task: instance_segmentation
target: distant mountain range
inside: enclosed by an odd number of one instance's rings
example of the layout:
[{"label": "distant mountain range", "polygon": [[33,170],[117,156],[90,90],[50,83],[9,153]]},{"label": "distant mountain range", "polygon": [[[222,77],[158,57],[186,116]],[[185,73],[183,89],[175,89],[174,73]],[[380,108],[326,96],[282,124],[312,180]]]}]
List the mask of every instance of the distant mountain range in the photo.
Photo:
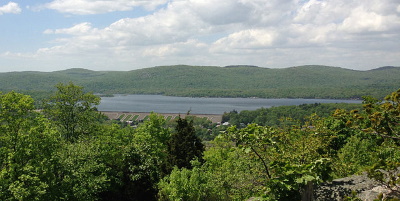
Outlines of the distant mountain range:
[{"label": "distant mountain range", "polygon": [[251,97],[274,98],[340,98],[344,99],[359,98],[368,95],[380,98],[400,88],[400,67],[383,67],[366,71],[359,71],[335,67],[313,65],[292,67],[281,69],[273,69],[242,65],[221,67],[211,66],[195,66],[177,65],[155,67],[129,71],[94,71],[77,68],[52,72],[16,72],[0,73],[0,91],[6,92],[12,90],[28,94],[45,94],[55,90],[54,85],[60,82],[65,83],[72,82],[77,85],[83,86],[88,91],[101,94],[159,94],[175,96],[213,97]]}]

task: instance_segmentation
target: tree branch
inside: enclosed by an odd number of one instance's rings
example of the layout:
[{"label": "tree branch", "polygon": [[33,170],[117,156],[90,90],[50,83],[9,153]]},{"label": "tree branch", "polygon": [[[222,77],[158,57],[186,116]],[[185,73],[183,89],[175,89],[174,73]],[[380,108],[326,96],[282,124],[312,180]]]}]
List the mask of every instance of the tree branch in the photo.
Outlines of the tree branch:
[{"label": "tree branch", "polygon": [[268,166],[267,166],[265,161],[264,160],[257,152],[254,148],[250,146],[251,149],[257,156],[262,162],[265,169],[265,171],[269,180],[271,177],[271,175],[270,175]]}]

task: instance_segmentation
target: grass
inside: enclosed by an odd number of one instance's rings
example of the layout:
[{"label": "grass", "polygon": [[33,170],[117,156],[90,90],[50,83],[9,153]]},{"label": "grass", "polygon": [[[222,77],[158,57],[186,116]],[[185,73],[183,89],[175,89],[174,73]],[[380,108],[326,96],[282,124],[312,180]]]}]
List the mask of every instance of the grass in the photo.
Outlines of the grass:
[{"label": "grass", "polygon": [[127,115],[124,119],[124,121],[129,121],[131,119],[132,115],[130,114],[131,115]]},{"label": "grass", "polygon": [[124,119],[125,114],[123,114],[119,116],[118,119],[120,119],[122,122],[123,117]]}]

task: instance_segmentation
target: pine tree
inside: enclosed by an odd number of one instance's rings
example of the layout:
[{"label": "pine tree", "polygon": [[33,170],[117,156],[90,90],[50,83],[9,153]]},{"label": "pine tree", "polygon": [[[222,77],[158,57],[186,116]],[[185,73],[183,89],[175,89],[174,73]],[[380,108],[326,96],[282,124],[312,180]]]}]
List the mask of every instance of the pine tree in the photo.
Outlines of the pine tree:
[{"label": "pine tree", "polygon": [[179,168],[185,168],[192,169],[191,161],[196,158],[200,161],[202,161],[203,152],[205,148],[201,141],[196,135],[195,130],[193,126],[193,122],[186,119],[179,118],[177,121],[176,132],[172,134],[168,144],[169,160],[169,164],[167,168],[170,172],[175,165]]}]

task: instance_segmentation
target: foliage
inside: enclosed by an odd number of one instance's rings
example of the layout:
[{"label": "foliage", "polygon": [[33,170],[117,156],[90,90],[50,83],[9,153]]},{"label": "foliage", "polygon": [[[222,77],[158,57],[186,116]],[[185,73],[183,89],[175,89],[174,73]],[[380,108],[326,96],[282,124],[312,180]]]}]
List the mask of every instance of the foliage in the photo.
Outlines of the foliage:
[{"label": "foliage", "polygon": [[96,96],[91,93],[83,93],[83,87],[77,86],[70,82],[69,84],[64,84],[60,83],[56,85],[57,91],[44,105],[44,113],[47,117],[55,122],[55,124],[62,130],[60,130],[65,139],[69,141],[73,141],[78,139],[82,135],[90,133],[93,123],[99,118],[99,114],[96,110],[95,106],[100,103],[100,98]]},{"label": "foliage", "polygon": [[55,90],[51,87],[60,82],[64,83],[73,82],[95,93],[110,94],[160,94],[173,96],[218,97],[249,97],[272,98],[340,98],[344,99],[359,98],[366,95],[382,98],[398,88],[400,68],[383,68],[379,70],[357,71],[347,69],[323,66],[303,66],[280,69],[273,69],[243,66],[225,68],[213,66],[179,66],[164,66],[135,70],[126,72],[108,71],[93,71],[82,69],[71,69],[63,71],[49,72],[22,72],[0,73],[0,90],[5,91],[15,90],[33,95],[39,98],[46,94]]},{"label": "foliage", "polygon": [[362,131],[368,134],[377,136],[383,138],[383,143],[377,148],[381,151],[378,152],[377,162],[368,170],[368,176],[381,182],[388,188],[399,193],[400,179],[398,173],[400,165],[400,155],[399,151],[400,139],[400,89],[385,97],[385,102],[382,103],[372,98],[366,98],[364,107],[366,112],[365,119],[362,125],[363,127]]},{"label": "foliage", "polygon": [[[367,96],[364,101],[364,109],[355,109],[347,110],[338,108],[328,116],[320,117],[316,114],[298,119],[292,119],[285,117],[279,125],[270,126],[255,124],[230,127],[204,146],[197,136],[199,129],[209,129],[210,123],[202,119],[178,118],[173,130],[163,117],[152,113],[147,120],[135,128],[107,122],[95,110],[98,98],[90,93],[84,93],[82,88],[71,83],[67,85],[60,84],[58,90],[42,113],[34,110],[34,101],[30,96],[14,92],[0,94],[0,200],[182,200],[245,200],[251,197],[255,197],[266,200],[309,200],[312,193],[312,186],[335,177],[368,171],[368,175],[395,192],[399,187],[398,169],[400,165],[399,134],[400,90],[390,94],[383,102]],[[260,109],[256,116],[249,112],[243,112],[243,119],[248,118],[249,122],[269,120],[269,114],[278,114],[278,107],[271,110]],[[317,105],[301,105],[299,110],[292,111],[312,110],[323,106]],[[289,114],[292,109],[281,108],[282,114]],[[356,200],[357,195],[353,194],[348,200]],[[231,118],[241,114],[232,112]],[[75,127],[64,127],[63,123]],[[326,111],[321,108],[314,111]]]},{"label": "foliage", "polygon": [[369,127],[364,129],[365,132],[378,135],[384,138],[391,138],[397,141],[400,141],[400,123],[399,125],[400,119],[400,89],[385,97],[385,103],[379,103],[372,99],[365,99],[364,104],[365,110],[368,116],[367,117],[370,123]]},{"label": "foliage", "polygon": [[378,159],[377,148],[376,144],[373,140],[367,139],[363,139],[357,136],[352,136],[344,146],[338,153],[338,163],[335,167],[337,173],[336,177],[343,177],[357,173],[359,173],[374,164]]},{"label": "foliage", "polygon": [[211,120],[209,120],[206,118],[202,118],[194,116],[189,116],[191,115],[185,117],[185,119],[192,122],[197,137],[198,137],[203,141],[208,141],[214,139],[216,135],[215,133],[219,134],[217,133],[219,132],[214,132],[212,129],[216,128],[216,124],[211,122]]},{"label": "foliage", "polygon": [[0,193],[0,200],[44,200],[51,197],[49,194],[56,185],[54,182],[55,174],[53,162],[53,153],[59,146],[58,140],[55,132],[51,130],[46,119],[39,114],[33,111],[33,99],[26,95],[13,92],[8,93],[0,96]]},{"label": "foliage", "polygon": [[266,190],[264,185],[267,178],[263,172],[263,166],[259,163],[254,163],[254,158],[250,157],[246,154],[244,154],[243,150],[233,145],[232,141],[225,135],[218,135],[211,143],[211,147],[205,151],[204,156],[205,163],[202,167],[205,171],[211,173],[211,183],[216,190],[217,196],[221,198],[220,200],[244,200],[255,195],[261,195]]},{"label": "foliage", "polygon": [[264,174],[267,179],[266,185],[269,189],[265,195],[268,199],[289,200],[295,198],[300,198],[302,189],[306,187],[309,182],[314,183],[324,181],[330,178],[329,174],[331,169],[329,159],[325,159],[323,150],[327,147],[325,136],[316,134],[318,132],[317,128],[291,128],[288,130],[282,130],[270,127],[265,127],[252,124],[245,128],[238,130],[234,127],[229,129],[229,134],[238,147],[242,149],[247,154],[254,158],[254,162],[261,163],[264,169]]},{"label": "foliage", "polygon": [[212,181],[207,172],[203,171],[200,167],[195,167],[190,170],[185,168],[179,169],[176,166],[172,171],[170,175],[164,178],[159,184],[160,190],[159,194],[160,200],[176,200],[199,201],[203,200],[205,201],[222,200],[215,196],[216,190],[212,185]]},{"label": "foliage", "polygon": [[168,165],[167,170],[170,171],[175,165],[179,168],[185,168],[192,169],[191,161],[194,159],[202,160],[204,150],[204,146],[201,141],[196,135],[195,130],[193,126],[193,122],[186,119],[179,118],[177,119],[177,123],[174,134],[173,132],[170,139],[168,142]]},{"label": "foliage", "polygon": [[108,184],[109,179],[107,176],[108,169],[100,155],[100,148],[98,144],[86,141],[81,141],[74,143],[67,143],[62,147],[57,154],[57,158],[59,159],[59,188],[60,190],[59,199],[76,200],[97,200],[98,194],[108,188],[109,182]]},{"label": "foliage", "polygon": [[126,127],[123,128],[115,124],[110,125],[104,125],[98,135],[90,140],[93,143],[99,148],[98,152],[99,158],[106,168],[105,172],[108,180],[107,181],[108,188],[99,193],[100,200],[133,200],[129,198],[134,198],[135,193],[142,192],[141,189],[136,188],[135,181],[132,179],[134,174],[131,170],[131,166],[140,165],[141,158],[139,152],[133,146],[133,140],[134,134],[133,129]]},{"label": "foliage", "polygon": [[276,134],[274,129],[266,127],[259,126],[252,124],[247,127],[240,130],[236,130],[236,128],[232,126],[229,130],[229,133],[238,146],[246,153],[250,153],[254,154],[254,157],[261,162],[264,168],[265,176],[269,179],[271,179],[271,174],[269,164],[271,162],[271,158],[264,152],[271,152],[276,149],[277,141],[279,137]]},{"label": "foliage", "polygon": [[232,146],[232,143],[225,137],[220,135],[212,142],[212,146],[204,152],[204,164],[202,165],[197,161],[192,161],[193,169],[181,168],[183,169],[174,168],[170,175],[164,178],[159,184],[160,189],[159,196],[162,200],[228,200],[244,200],[254,195],[261,194],[263,188],[262,183],[266,179],[259,174],[260,170],[259,164],[254,162],[244,155],[242,151]]},{"label": "foliage", "polygon": [[[146,122],[138,127],[136,131],[132,142],[134,147],[138,152],[141,159],[139,164],[130,164],[130,170],[134,173],[131,177],[138,187],[142,188],[143,197],[137,197],[138,200],[154,200],[157,193],[157,184],[161,178],[166,174],[166,165],[168,158],[168,148],[167,143],[172,133],[165,126],[165,121],[163,116],[152,113]],[[140,191],[137,191],[138,194]]]},{"label": "foliage", "polygon": [[331,167],[331,163],[329,159],[325,158],[322,158],[308,164],[303,164],[299,165],[293,164],[289,162],[278,162],[276,161],[272,162],[271,167],[273,167],[277,176],[267,181],[268,191],[264,196],[267,200],[301,200],[302,196],[305,196],[305,194],[312,193],[312,186],[321,182],[325,181],[330,178]]},{"label": "foliage", "polygon": [[110,126],[103,125],[102,132],[95,138],[98,138],[97,142],[101,145],[101,153],[105,163],[109,169],[107,174],[110,181],[110,188],[102,192],[100,196],[102,200],[155,200],[158,191],[157,184],[161,178],[165,175],[165,166],[167,155],[167,141],[170,137],[170,133],[169,129],[165,128],[165,121],[162,116],[152,113],[147,121],[139,125],[137,129],[129,127],[124,127],[114,124]]},{"label": "foliage", "polygon": [[[283,106],[268,108],[261,108],[253,111],[249,111],[245,110],[240,112],[234,110],[228,113],[223,113],[223,122],[228,122],[239,127],[243,127],[248,124],[255,123],[262,126],[276,126],[295,125],[303,124],[307,121],[306,117],[310,116],[315,114],[320,117],[330,117],[333,111],[337,109],[349,110],[362,109],[362,104],[352,104],[338,103],[326,104],[316,103],[314,104],[304,104],[296,106]],[[289,119],[293,120],[292,122],[286,121],[284,119]]]}]

